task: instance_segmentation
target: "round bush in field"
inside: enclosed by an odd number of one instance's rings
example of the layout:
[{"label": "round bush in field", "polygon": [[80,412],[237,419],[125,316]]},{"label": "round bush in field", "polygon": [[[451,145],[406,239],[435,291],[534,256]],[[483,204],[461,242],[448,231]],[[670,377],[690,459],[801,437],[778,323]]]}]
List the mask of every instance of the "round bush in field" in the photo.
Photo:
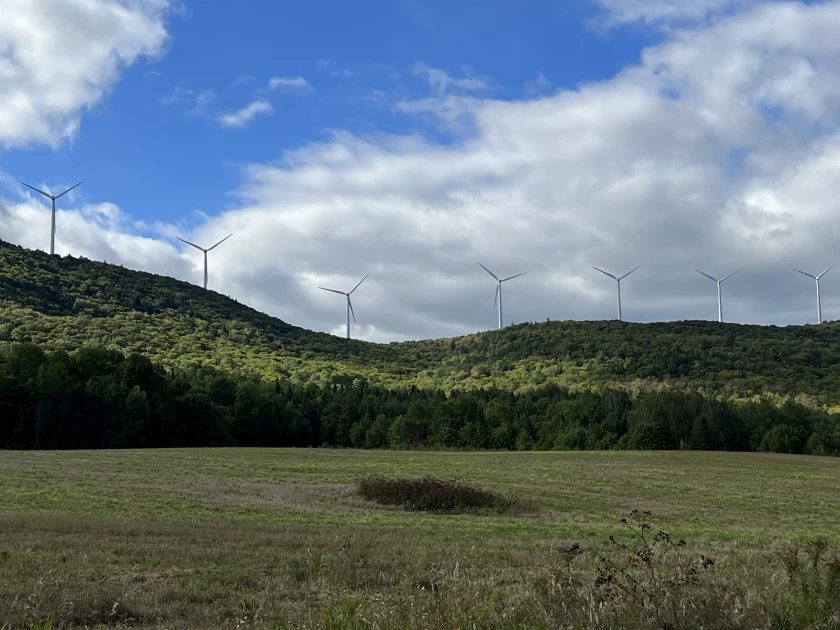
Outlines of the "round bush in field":
[{"label": "round bush in field", "polygon": [[385,505],[394,505],[413,510],[442,511],[457,511],[490,509],[496,511],[507,511],[511,506],[510,502],[497,494],[459,482],[434,478],[429,476],[418,479],[402,479],[377,476],[369,476],[359,481],[359,491],[364,498]]}]

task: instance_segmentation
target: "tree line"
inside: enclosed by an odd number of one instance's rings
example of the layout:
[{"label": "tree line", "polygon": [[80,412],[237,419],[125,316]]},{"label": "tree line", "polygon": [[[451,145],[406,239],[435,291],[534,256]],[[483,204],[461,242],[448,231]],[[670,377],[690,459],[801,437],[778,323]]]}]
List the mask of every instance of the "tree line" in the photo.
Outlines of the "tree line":
[{"label": "tree line", "polygon": [[652,389],[695,391],[735,399],[768,394],[780,399],[790,396],[813,407],[840,405],[840,321],[818,326],[750,326],[703,321],[638,324],[613,321],[548,321],[448,339],[378,344],[313,332],[269,316],[212,291],[173,279],[79,258],[53,256],[0,242],[0,345],[31,342],[47,350],[74,351],[89,344],[142,355],[173,369],[199,364],[228,372],[245,371],[266,378],[285,377],[299,385],[311,383],[327,389],[339,375],[352,375],[393,390],[415,386],[425,390],[540,390],[549,385],[588,389],[622,388],[636,394]]},{"label": "tree line", "polygon": [[573,392],[551,384],[519,394],[497,389],[446,392],[412,387],[388,390],[357,377],[337,376],[329,385],[297,384],[283,377],[270,380],[203,367],[167,369],[144,356],[89,346],[70,353],[45,350],[35,344],[13,344],[0,349],[0,449],[135,448],[213,446],[321,446],[366,448],[541,449],[682,449],[752,451],[840,455],[840,421],[837,416],[790,401],[778,406],[766,398],[755,402],[724,401],[694,393],[671,391],[647,392],[632,397],[625,391]]}]

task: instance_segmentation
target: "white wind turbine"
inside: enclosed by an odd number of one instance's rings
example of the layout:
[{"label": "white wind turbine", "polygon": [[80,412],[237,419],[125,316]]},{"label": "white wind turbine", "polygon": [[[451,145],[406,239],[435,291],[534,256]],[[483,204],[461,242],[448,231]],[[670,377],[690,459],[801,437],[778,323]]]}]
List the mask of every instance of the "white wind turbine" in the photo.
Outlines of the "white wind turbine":
[{"label": "white wind turbine", "polygon": [[322,287],[317,288],[346,296],[346,337],[350,340],[350,317],[352,312],[354,324],[356,320],[350,296],[364,281],[370,274],[367,274],[352,290],[348,292]]},{"label": "white wind turbine", "polygon": [[52,204],[51,221],[50,254],[55,254],[56,215],[56,207],[55,203],[57,199],[65,195],[85,181],[83,180],[58,195],[52,195],[48,193],[22,182],[23,185],[37,192],[50,199]]},{"label": "white wind turbine", "polygon": [[625,278],[642,266],[641,264],[634,269],[619,277],[609,273],[596,267],[592,268],[604,274],[613,279],[617,281],[617,305],[618,321],[622,321],[621,301],[621,297],[620,284],[621,280]]},{"label": "white wind turbine", "polygon": [[695,271],[715,282],[717,285],[718,307],[719,322],[723,322],[722,315],[722,307],[721,284],[727,279],[731,277],[740,271],[740,269],[719,280],[695,268]]},{"label": "white wind turbine", "polygon": [[822,276],[824,276],[828,271],[832,269],[835,265],[834,264],[827,268],[821,273],[815,276],[795,268],[793,269],[796,271],[815,280],[816,286],[817,308],[817,324],[821,324],[823,320],[822,321],[821,311],[820,288],[819,282]]},{"label": "white wind turbine", "polygon": [[501,279],[479,262],[478,264],[497,281],[496,291],[494,301],[494,309],[498,301],[498,327],[500,330],[503,326],[502,292],[502,283],[504,282],[526,274],[528,272],[524,272],[505,278]]},{"label": "white wind turbine", "polygon": [[229,235],[214,245],[206,249],[201,247],[200,246],[180,238],[181,237],[175,237],[179,240],[189,245],[190,245],[204,253],[204,289],[206,290],[208,286],[208,272],[207,253],[212,250],[218,246],[234,234],[229,234]]}]

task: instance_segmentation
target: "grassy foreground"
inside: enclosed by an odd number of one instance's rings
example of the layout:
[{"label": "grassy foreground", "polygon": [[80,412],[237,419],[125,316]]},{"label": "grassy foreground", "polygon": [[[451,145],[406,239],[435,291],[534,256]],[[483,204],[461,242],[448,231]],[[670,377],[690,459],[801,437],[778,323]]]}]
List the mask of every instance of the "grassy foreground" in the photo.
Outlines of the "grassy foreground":
[{"label": "grassy foreground", "polygon": [[[128,451],[0,452],[0,628],[58,627],[135,626],[166,628],[499,628],[668,627],[625,597],[609,596],[595,585],[599,553],[622,563],[622,555],[606,539],[630,540],[619,519],[635,508],[651,511],[653,525],[689,542],[679,557],[711,556],[716,563],[697,585],[668,586],[659,601],[681,620],[705,618],[705,627],[800,627],[772,621],[787,594],[787,577],[778,553],[788,545],[819,538],[840,549],[840,462],[837,458],[701,452],[440,453],[421,452],[254,449],[132,450]],[[511,515],[414,513],[367,503],[355,491],[359,478],[369,475],[454,477],[532,504],[537,509]]]}]

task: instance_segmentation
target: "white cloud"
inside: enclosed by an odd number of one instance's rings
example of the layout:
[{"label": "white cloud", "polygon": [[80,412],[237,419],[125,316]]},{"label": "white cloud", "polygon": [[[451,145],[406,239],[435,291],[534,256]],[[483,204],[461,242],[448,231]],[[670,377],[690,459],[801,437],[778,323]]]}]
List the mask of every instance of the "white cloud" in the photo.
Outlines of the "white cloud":
[{"label": "white cloud", "polygon": [[305,94],[313,92],[314,90],[310,83],[300,76],[293,77],[272,77],[269,81],[267,86],[269,90],[277,90],[288,93]]},{"label": "white cloud", "polygon": [[592,0],[604,10],[604,25],[609,27],[640,22],[652,25],[659,25],[673,23],[702,21],[712,16],[735,11],[757,2],[759,0]]},{"label": "white cloud", "polygon": [[[189,240],[212,242],[231,232],[236,235],[213,253],[212,286],[292,323],[319,330],[343,332],[344,312],[340,298],[317,289],[317,285],[351,289],[366,272],[372,274],[353,296],[359,334],[380,340],[446,336],[494,327],[493,282],[475,263],[480,261],[501,276],[530,272],[504,286],[505,323],[550,319],[597,319],[614,317],[615,283],[592,270],[592,264],[618,275],[644,264],[622,284],[624,316],[634,321],[716,318],[715,287],[692,268],[719,276],[744,268],[723,287],[725,316],[730,321],[783,324],[814,320],[813,286],[790,267],[819,272],[834,261],[838,240],[834,205],[840,191],[840,40],[840,0],[821,4],[787,3],[760,6],[698,26],[676,28],[615,77],[535,100],[507,101],[485,98],[438,76],[431,97],[403,103],[403,112],[430,116],[461,135],[444,145],[418,135],[355,135],[335,130],[327,141],[287,152],[279,162],[249,165],[240,191],[240,206],[200,224]],[[134,233],[130,226],[104,228],[82,212],[86,233],[61,215],[59,241],[66,251],[101,251]],[[170,275],[190,275],[193,269],[168,243],[133,244],[120,250],[121,260],[172,268]],[[0,222],[2,233],[41,247],[49,231],[45,212]],[[840,272],[821,280],[824,316],[840,319]]]},{"label": "white cloud", "polygon": [[242,128],[252,121],[259,115],[273,113],[273,107],[269,102],[262,100],[258,100],[250,103],[246,106],[234,112],[226,113],[219,115],[218,119],[223,126],[227,127]]},{"label": "white cloud", "polygon": [[552,85],[551,83],[542,73],[538,71],[535,80],[527,81],[525,85],[525,95],[529,97],[535,97],[540,96],[549,91]]},{"label": "white cloud", "polygon": [[207,109],[210,104],[216,97],[215,91],[211,89],[195,90],[186,89],[180,86],[176,86],[175,90],[170,94],[161,99],[162,105],[185,104],[191,106],[187,113],[203,115],[207,115]]},{"label": "white cloud", "polygon": [[432,67],[420,62],[416,62],[412,69],[415,75],[423,76],[428,83],[431,93],[437,97],[442,97],[451,92],[481,92],[490,90],[493,86],[489,77],[473,75],[471,68],[466,67],[461,70],[466,75],[460,78],[454,77],[442,69]]},{"label": "white cloud", "polygon": [[143,57],[153,58],[162,54],[167,37],[164,20],[174,3],[167,0],[4,0],[0,22],[0,146],[21,147],[39,143],[55,146],[75,135],[80,127],[82,111],[96,105],[118,80],[123,69]]}]

